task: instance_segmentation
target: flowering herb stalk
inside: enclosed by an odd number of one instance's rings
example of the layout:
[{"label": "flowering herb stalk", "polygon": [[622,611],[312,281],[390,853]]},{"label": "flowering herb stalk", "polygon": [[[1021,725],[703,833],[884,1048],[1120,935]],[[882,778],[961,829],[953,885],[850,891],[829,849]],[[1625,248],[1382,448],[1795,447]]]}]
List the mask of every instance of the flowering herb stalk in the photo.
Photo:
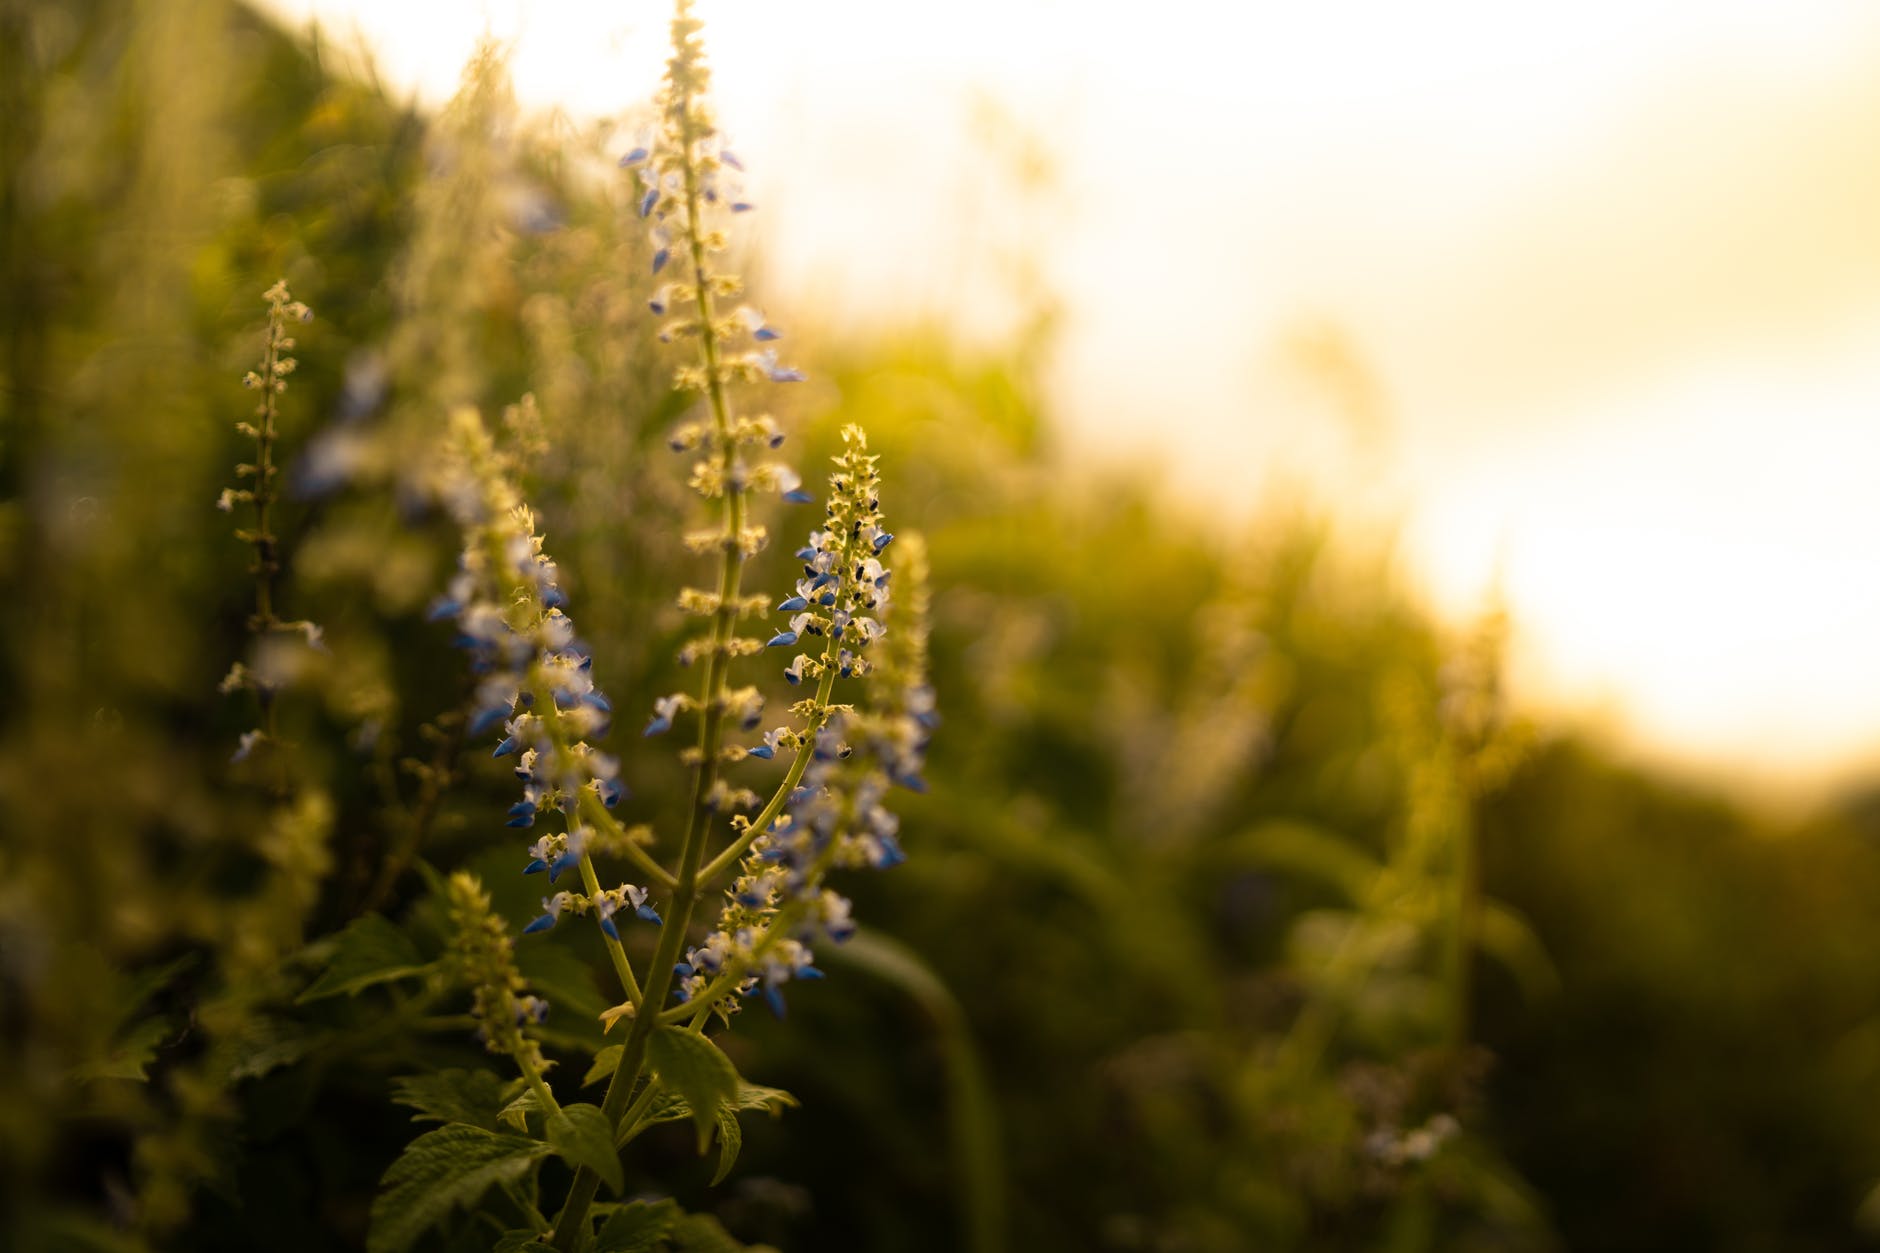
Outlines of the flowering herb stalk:
[{"label": "flowering herb stalk", "polygon": [[250,664],[236,663],[220,685],[224,693],[248,689],[256,694],[262,725],[243,734],[233,759],[245,761],[261,746],[279,746],[275,701],[280,682],[270,661],[274,636],[300,634],[311,647],[321,647],[322,630],[311,621],[284,621],[276,612],[273,584],[281,566],[271,510],[278,497],[275,451],[278,403],[298,362],[290,354],[296,343],[289,333],[289,324],[311,320],[311,309],[292,298],[283,280],[264,293],[269,309],[264,351],[257,368],[244,375],[243,385],[262,394],[249,421],[238,423],[237,430],[255,440],[255,462],[236,465],[238,486],[226,488],[217,499],[217,508],[229,513],[243,503],[252,507],[252,524],[235,532],[237,537],[254,548],[255,608],[248,627],[260,650]]},{"label": "flowering herb stalk", "polygon": [[[518,1233],[568,1252],[586,1245],[600,1183],[624,1189],[619,1148],[680,1101],[697,1128],[701,1153],[719,1133],[721,1179],[736,1155],[738,1110],[789,1101],[788,1095],[747,1085],[705,1031],[713,1020],[729,1023],[746,997],[759,994],[780,1015],[788,982],[818,977],[811,944],[853,935],[849,902],[825,884],[830,871],[899,863],[898,822],[883,802],[891,786],[917,788],[934,705],[925,677],[925,557],[912,544],[906,626],[890,636],[891,583],[877,463],[859,427],[844,429],[823,518],[796,554],[801,574],[775,609],[785,620],[759,637],[740,623],[772,611],[773,598],[744,591],[744,565],[767,545],[768,530],[751,519],[753,493],[774,492],[789,504],[812,500],[792,468],[767,458],[784,438],[772,416],[744,416],[734,402],[756,387],[805,377],[776,358],[777,330],[738,297],[742,284],[714,260],[727,246],[718,215],[750,210],[736,182],[742,164],[724,145],[705,97],[709,79],[691,0],[677,0],[658,136],[622,159],[640,180],[639,215],[650,224],[662,341],[693,340],[697,356],[676,372],[676,387],[697,397],[699,415],[671,433],[673,451],[695,456],[688,483],[716,516],[685,545],[714,562],[714,585],[680,592],[678,607],[703,625],[678,656],[702,671],[696,689],[657,697],[643,733],[654,737],[697,719],[679,758],[693,776],[671,863],[654,859],[652,829],[616,817],[627,795],[618,758],[602,749],[614,708],[593,681],[593,658],[576,634],[558,569],[514,483],[515,467],[468,408],[454,415],[441,495],[464,532],[459,568],[432,616],[453,621],[474,673],[465,738],[491,740],[522,786],[507,825],[535,833],[521,872],[546,881],[541,913],[521,929],[525,936],[550,932],[571,915],[594,920],[625,998],[601,1015],[608,1031],[625,1022],[624,1040],[597,1056],[590,1079],[611,1073],[600,1106],[556,1101],[533,1029],[548,1005],[527,992],[479,885],[465,876],[449,885],[460,979],[475,991],[477,1019],[489,1048],[513,1058],[544,1121],[548,1147],[448,1127],[419,1138],[388,1174],[375,1214],[376,1250],[403,1250],[414,1183],[457,1155],[501,1155],[520,1172],[551,1150],[576,1169],[551,1231]],[[798,650],[781,672],[788,685],[809,688],[784,723],[763,731],[764,695],[732,681],[734,663],[772,650]],[[647,965],[635,971],[624,930],[631,920],[658,929]],[[782,769],[766,797],[734,779],[755,764]],[[602,865],[624,860],[635,880],[603,887]],[[701,910],[723,888],[716,919],[701,937],[693,931]],[[867,680],[869,699],[849,699],[841,685]]]}]

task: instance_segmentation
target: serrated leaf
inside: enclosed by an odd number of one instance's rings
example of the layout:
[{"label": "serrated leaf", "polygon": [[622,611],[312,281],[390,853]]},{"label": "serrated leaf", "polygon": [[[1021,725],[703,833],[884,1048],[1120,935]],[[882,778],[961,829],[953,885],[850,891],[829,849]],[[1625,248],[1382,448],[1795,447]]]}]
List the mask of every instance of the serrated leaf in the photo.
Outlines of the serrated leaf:
[{"label": "serrated leaf", "polygon": [[324,971],[297,999],[298,1004],[342,994],[353,994],[369,986],[422,973],[429,968],[411,939],[395,925],[381,915],[367,914],[353,921],[336,937],[333,955]]},{"label": "serrated leaf", "polygon": [[[761,1110],[778,1116],[785,1107],[796,1107],[800,1104],[792,1094],[782,1089],[752,1084],[740,1080],[736,1108],[741,1112]],[[655,1098],[648,1112],[642,1120],[642,1125],[685,1120],[692,1116],[691,1107],[683,1097],[669,1091],[662,1091]]]},{"label": "serrated leaf", "polygon": [[659,1027],[648,1039],[648,1060],[667,1088],[686,1099],[698,1137],[698,1150],[702,1155],[709,1144],[720,1105],[736,1103],[741,1079],[728,1057],[714,1044],[703,1036],[678,1027]]},{"label": "serrated leaf", "polygon": [[711,1186],[718,1186],[730,1172],[741,1150],[742,1134],[735,1109],[728,1105],[719,1108],[715,1117],[719,1135],[719,1154],[718,1163],[711,1181]]},{"label": "serrated leaf", "polygon": [[675,1223],[668,1237],[673,1253],[747,1253],[747,1247],[731,1237],[717,1219],[708,1215],[687,1215]]},{"label": "serrated leaf", "polygon": [[147,1080],[147,1069],[164,1040],[170,1035],[174,1025],[169,1018],[152,1018],[134,1026],[112,1045],[110,1051],[103,1057],[74,1069],[71,1077],[83,1081],[104,1079]]},{"label": "serrated leaf", "polygon": [[552,1149],[546,1144],[518,1137],[496,1134],[464,1124],[452,1124],[417,1137],[387,1171],[372,1206],[366,1253],[403,1253],[426,1231],[458,1208],[473,1206],[490,1186],[522,1179]]},{"label": "serrated leaf", "polygon": [[587,1166],[601,1176],[616,1195],[624,1190],[624,1175],[618,1152],[614,1148],[612,1122],[600,1108],[591,1104],[580,1103],[565,1106],[549,1117],[546,1126],[547,1139],[559,1155],[575,1166]]},{"label": "serrated leaf", "polygon": [[583,1087],[589,1086],[602,1079],[612,1075],[617,1068],[623,1049],[623,1045],[610,1045],[600,1050],[595,1056],[594,1060],[582,1082]]},{"label": "serrated leaf", "polygon": [[683,1216],[676,1203],[668,1198],[653,1202],[631,1202],[616,1209],[602,1226],[594,1245],[594,1253],[655,1253],[662,1248],[665,1236]]},{"label": "serrated leaf", "polygon": [[528,1115],[544,1113],[543,1108],[533,1091],[526,1088],[501,1109],[497,1117],[500,1122],[524,1133],[529,1132]]},{"label": "serrated leaf", "polygon": [[323,1031],[310,1031],[300,1024],[282,1018],[254,1018],[245,1024],[230,1053],[226,1075],[230,1083],[260,1077],[280,1068],[293,1065],[328,1040],[330,1033]]},{"label": "serrated leaf", "polygon": [[492,1249],[492,1253],[555,1253],[551,1245],[539,1239],[543,1233],[529,1229],[512,1229],[504,1232]]},{"label": "serrated leaf", "polygon": [[498,1075],[485,1070],[448,1069],[431,1074],[401,1077],[393,1081],[392,1101],[418,1110],[411,1121],[431,1121],[472,1125],[492,1132],[498,1129],[498,1113],[503,1109],[506,1084]]}]

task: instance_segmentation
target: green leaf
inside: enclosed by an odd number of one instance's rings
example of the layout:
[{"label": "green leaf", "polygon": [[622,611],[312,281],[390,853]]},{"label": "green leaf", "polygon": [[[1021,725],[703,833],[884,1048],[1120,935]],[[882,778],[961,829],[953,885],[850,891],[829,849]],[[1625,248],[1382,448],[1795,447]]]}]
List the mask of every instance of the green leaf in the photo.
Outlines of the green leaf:
[{"label": "green leaf", "polygon": [[721,1106],[717,1112],[716,1123],[719,1133],[719,1159],[710,1186],[718,1186],[730,1172],[741,1150],[742,1140],[741,1130],[735,1110],[729,1106]]},{"label": "green leaf", "polygon": [[735,1067],[719,1048],[703,1036],[678,1027],[667,1026],[658,1028],[648,1039],[648,1061],[667,1087],[686,1099],[698,1136],[698,1151],[702,1154],[708,1146],[718,1107],[737,1101],[740,1080]]},{"label": "green leaf", "polygon": [[331,1033],[317,1030],[310,1031],[303,1025],[284,1018],[260,1017],[246,1023],[231,1047],[226,1079],[231,1083],[263,1076],[283,1067],[294,1065],[329,1039]]},{"label": "green leaf", "polygon": [[623,1049],[623,1045],[611,1045],[602,1049],[596,1054],[593,1062],[583,1080],[581,1086],[586,1087],[612,1075],[617,1068]]},{"label": "green leaf", "polygon": [[540,1115],[544,1112],[543,1108],[532,1089],[524,1088],[517,1096],[501,1109],[497,1119],[503,1124],[510,1126],[523,1133],[529,1133],[528,1117],[532,1114]]},{"label": "green leaf", "polygon": [[503,1109],[508,1085],[495,1073],[485,1070],[449,1069],[430,1074],[401,1077],[393,1081],[392,1101],[419,1111],[412,1117],[414,1122],[431,1121],[472,1125],[490,1131],[498,1131],[498,1113]]},{"label": "green leaf", "polygon": [[731,1237],[716,1218],[706,1215],[687,1215],[675,1224],[669,1236],[674,1253],[746,1253],[747,1247]]},{"label": "green leaf", "polygon": [[616,1208],[601,1228],[594,1245],[594,1253],[658,1253],[666,1236],[683,1216],[676,1203],[668,1198],[654,1202],[632,1202]]},{"label": "green leaf", "polygon": [[[785,1107],[798,1107],[800,1103],[792,1094],[782,1089],[752,1084],[740,1080],[735,1106],[739,1112],[762,1110],[778,1116]],[[682,1097],[669,1091],[660,1091],[642,1121],[644,1125],[685,1120],[692,1117],[691,1105]]]},{"label": "green leaf", "polygon": [[369,986],[422,973],[429,968],[413,942],[403,931],[381,915],[366,914],[352,922],[336,937],[333,955],[324,972],[298,997],[299,1004],[341,994],[353,994]]},{"label": "green leaf", "polygon": [[530,1229],[512,1229],[504,1232],[493,1248],[492,1253],[555,1253],[551,1245],[539,1239],[543,1233]]},{"label": "green leaf", "polygon": [[518,1137],[500,1135],[462,1124],[453,1124],[424,1134],[413,1141],[387,1171],[372,1209],[366,1253],[403,1253],[427,1230],[447,1217],[454,1208],[473,1206],[491,1185],[518,1181],[532,1170],[537,1160],[552,1152],[548,1145]]},{"label": "green leaf", "polygon": [[147,1068],[154,1059],[162,1043],[172,1032],[174,1025],[170,1018],[160,1017],[141,1022],[124,1033],[105,1056],[75,1068],[71,1077],[83,1081],[104,1079],[147,1080]]},{"label": "green leaf", "polygon": [[546,1127],[547,1139],[561,1157],[576,1166],[587,1166],[601,1176],[616,1195],[624,1190],[624,1176],[619,1155],[614,1146],[612,1122],[600,1108],[591,1104],[569,1104],[549,1117]]}]

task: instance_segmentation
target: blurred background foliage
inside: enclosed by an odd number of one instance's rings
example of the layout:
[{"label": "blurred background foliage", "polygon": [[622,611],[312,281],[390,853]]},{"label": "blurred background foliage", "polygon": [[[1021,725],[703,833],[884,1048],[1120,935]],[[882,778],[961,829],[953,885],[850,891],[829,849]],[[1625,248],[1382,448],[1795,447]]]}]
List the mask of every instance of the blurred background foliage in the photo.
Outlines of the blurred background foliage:
[{"label": "blurred background foliage", "polygon": [[[925,795],[906,806],[907,865],[853,889],[866,931],[780,1023],[750,1014],[726,1043],[751,1079],[795,1091],[804,1106],[749,1127],[745,1158],[719,1191],[679,1132],[634,1146],[635,1184],[717,1213],[737,1236],[787,1249],[1830,1249],[1862,1247],[1861,1201],[1880,1172],[1880,809],[1861,796],[1804,817],[1767,814],[1620,763],[1595,744],[1509,714],[1496,684],[1502,623],[1445,631],[1401,590],[1390,554],[1345,538],[1335,504],[1275,506],[1248,528],[1202,525],[1135,480],[1071,476],[1034,379],[1053,324],[1042,295],[1036,316],[1005,350],[968,351],[916,330],[851,344],[796,327],[814,374],[786,418],[806,474],[855,420],[883,455],[890,524],[927,533],[935,570],[934,662],[944,718]],[[613,165],[618,132],[517,115],[493,50],[435,117],[389,97],[360,53],[291,37],[224,3],[0,0],[0,578],[0,674],[12,708],[0,731],[0,1242],[17,1249],[355,1247],[379,1176],[412,1133],[392,1077],[483,1062],[454,1002],[383,990],[300,1003],[342,927],[367,909],[398,919],[421,960],[443,946],[425,869],[477,868],[512,921],[532,913],[501,768],[456,743],[463,666],[423,611],[453,563],[457,539],[413,485],[451,407],[476,404],[533,455],[528,485],[606,688],[630,715],[673,682],[686,499],[663,437],[680,413],[643,301],[644,248]],[[247,451],[239,377],[258,354],[262,290],[280,276],[315,310],[282,413],[284,613],[322,623],[328,651],[296,653],[280,708],[302,799],[285,808],[229,754],[253,714],[216,684],[248,652],[249,554],[212,502]],[[549,1042],[570,1082],[596,1042],[602,953],[566,938],[523,947],[524,969],[557,1006]],[[614,739],[644,813],[675,797],[679,773],[626,729]],[[757,585],[784,585],[774,551]]]}]

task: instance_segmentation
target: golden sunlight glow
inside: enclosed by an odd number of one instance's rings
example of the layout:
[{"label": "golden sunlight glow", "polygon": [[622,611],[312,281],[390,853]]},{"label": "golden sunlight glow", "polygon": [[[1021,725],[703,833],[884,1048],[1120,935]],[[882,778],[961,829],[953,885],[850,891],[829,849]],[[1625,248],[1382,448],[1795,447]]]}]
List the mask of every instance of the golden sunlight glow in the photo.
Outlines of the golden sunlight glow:
[{"label": "golden sunlight glow", "polygon": [[[727,92],[721,111],[751,161],[769,235],[765,266],[777,303],[850,325],[941,317],[968,336],[1005,326],[1048,292],[1065,314],[1052,382],[1062,425],[1088,458],[1153,460],[1181,487],[1241,514],[1274,478],[1308,477],[1350,513],[1405,521],[1406,556],[1442,608],[1462,616],[1498,585],[1518,628],[1521,686],[1555,705],[1600,714],[1653,752],[1773,778],[1825,777],[1880,748],[1880,491],[1880,10],[1864,2],[1518,5],[1499,3],[1127,6],[988,0],[921,6],[845,0],[766,5],[705,3]],[[533,105],[602,114],[650,93],[664,28],[657,5],[274,0],[278,11],[369,37],[387,79],[439,100],[483,28],[515,41],[517,89]],[[1327,328],[1362,387],[1304,379],[1296,346],[1301,327]]]}]

